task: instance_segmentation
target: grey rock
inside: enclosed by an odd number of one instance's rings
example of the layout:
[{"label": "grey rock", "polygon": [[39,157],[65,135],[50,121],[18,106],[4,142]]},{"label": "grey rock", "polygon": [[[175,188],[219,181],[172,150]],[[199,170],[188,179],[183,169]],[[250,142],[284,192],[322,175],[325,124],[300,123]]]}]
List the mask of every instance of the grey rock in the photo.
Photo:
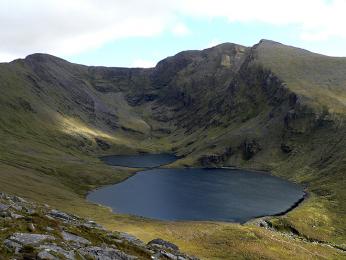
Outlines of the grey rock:
[{"label": "grey rock", "polygon": [[9,206],[4,204],[0,203],[0,211],[4,211],[8,210]]},{"label": "grey rock", "polygon": [[175,251],[179,251],[179,247],[172,243],[164,240],[162,239],[154,239],[148,243],[148,246],[159,248],[162,248],[171,250]]},{"label": "grey rock", "polygon": [[48,252],[54,252],[61,255],[65,257],[66,259],[71,260],[75,259],[75,254],[72,250],[70,251],[64,249],[59,246],[51,244],[47,244],[39,246],[40,249],[43,249]]},{"label": "grey rock", "polygon": [[116,249],[111,248],[107,247],[103,248],[93,246],[95,247],[88,247],[79,249],[78,251],[82,256],[91,258],[97,260],[133,260],[137,259],[137,257],[129,255],[126,254]]},{"label": "grey rock", "polygon": [[20,197],[16,196],[12,196],[12,200],[13,202],[22,203],[26,203],[28,202],[24,199]]},{"label": "grey rock", "polygon": [[93,221],[88,221],[84,223],[81,225],[87,228],[91,228],[104,230],[104,227],[100,225]]},{"label": "grey rock", "polygon": [[136,237],[130,234],[122,232],[118,232],[120,233],[116,233],[117,238],[128,241],[129,242],[139,246],[145,246],[145,243]]},{"label": "grey rock", "polygon": [[64,240],[67,241],[73,242],[77,244],[88,245],[92,244],[91,243],[90,241],[84,238],[67,232],[64,231],[61,233]]},{"label": "grey rock", "polygon": [[269,228],[269,226],[268,222],[264,220],[260,220],[258,224],[259,226],[267,229]]},{"label": "grey rock", "polygon": [[[12,259],[24,257],[22,250],[27,246],[32,246],[35,250],[36,255],[35,259],[45,259],[49,260],[64,259],[71,260],[80,259],[84,259],[110,260],[114,259],[125,260],[135,260],[137,257],[129,255],[114,245],[119,245],[119,248],[130,246],[136,248],[142,252],[152,256],[152,259],[158,259],[193,260],[195,259],[180,253],[177,246],[169,242],[159,239],[153,240],[147,245],[135,236],[125,233],[108,231],[93,221],[83,219],[76,216],[52,209],[47,206],[42,206],[22,201],[21,198],[17,198],[0,193],[0,215],[5,216],[0,220],[9,227],[16,222],[13,220],[19,218],[24,218],[27,223],[28,233],[23,233],[17,232],[8,237],[2,244],[7,249]],[[94,245],[85,237],[80,236],[79,233],[70,233],[69,231],[71,226],[76,227],[81,227],[85,231],[93,231],[89,229],[100,229],[96,232],[103,232],[102,234],[109,237],[103,245]],[[55,223],[45,224],[48,226],[39,226],[40,222],[32,222],[34,217],[30,217],[27,213],[33,213],[36,211],[42,212],[36,217],[45,216],[46,222],[48,219]],[[53,234],[49,235],[48,234],[60,229],[62,242],[60,238],[55,238]],[[34,234],[42,228],[48,231],[46,234]],[[7,229],[0,229],[0,233]]]},{"label": "grey rock", "polygon": [[160,256],[161,256],[160,252],[156,252],[158,253],[153,254],[151,257],[152,260],[160,260]]},{"label": "grey rock", "polygon": [[7,211],[0,211],[0,217],[7,218],[5,217],[10,217],[10,219],[11,219],[10,215],[11,217],[11,213]]},{"label": "grey rock", "polygon": [[59,210],[52,210],[49,212],[49,216],[53,217],[54,218],[60,219],[61,220],[72,221],[76,220],[76,217],[66,213],[58,211]]},{"label": "grey rock", "polygon": [[177,256],[173,254],[168,252],[162,251],[161,254],[162,255],[171,260],[178,260],[178,256]]},{"label": "grey rock", "polygon": [[49,233],[50,232],[54,231],[54,229],[50,227],[46,227],[46,229]]},{"label": "grey rock", "polygon": [[3,243],[8,249],[12,251],[16,254],[18,254],[21,249],[22,249],[22,245],[21,245],[18,243],[8,239],[6,239]]},{"label": "grey rock", "polygon": [[9,239],[22,245],[37,245],[47,240],[54,240],[56,239],[52,236],[48,235],[37,234],[23,233],[14,233]]},{"label": "grey rock", "polygon": [[30,208],[26,208],[25,211],[30,215],[32,215],[36,213],[36,211],[35,210]]},{"label": "grey rock", "polygon": [[10,217],[14,219],[20,219],[25,217],[23,216],[18,214],[12,213],[10,213]]},{"label": "grey rock", "polygon": [[11,208],[12,208],[18,211],[22,211],[23,207],[19,205],[15,204],[13,204],[12,206],[11,204]]},{"label": "grey rock", "polygon": [[55,220],[55,218],[53,218],[53,217],[49,215],[45,215],[46,218],[50,220]]},{"label": "grey rock", "polygon": [[37,259],[42,260],[57,260],[60,259],[55,256],[49,253],[49,251],[44,250],[40,252],[39,252],[37,256]]},{"label": "grey rock", "polygon": [[0,199],[7,199],[7,195],[5,193],[1,192],[0,193]]}]

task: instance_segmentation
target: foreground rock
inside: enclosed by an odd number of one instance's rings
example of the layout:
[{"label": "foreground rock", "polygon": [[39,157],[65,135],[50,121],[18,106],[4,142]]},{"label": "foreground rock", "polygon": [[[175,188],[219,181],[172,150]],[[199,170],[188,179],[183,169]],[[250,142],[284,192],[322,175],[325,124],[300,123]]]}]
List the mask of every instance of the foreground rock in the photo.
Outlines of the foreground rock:
[{"label": "foreground rock", "polygon": [[85,247],[87,248],[83,248],[79,249],[79,253],[85,257],[87,257],[95,259],[109,260],[113,259],[126,260],[134,260],[138,259],[137,257],[128,255],[121,251],[113,248],[109,248],[105,247],[106,248],[96,247]]},{"label": "foreground rock", "polygon": [[193,260],[197,259],[180,252],[178,246],[161,239],[155,239],[146,244],[134,236],[126,233],[106,231],[103,227],[92,221],[83,219],[77,216],[56,210],[51,208],[47,205],[42,206],[25,200],[19,197],[8,195],[0,192],[0,228],[1,232],[0,241],[0,259],[38,259],[45,260],[66,259],[70,260],[77,259],[118,260],[154,259],[189,260]]}]

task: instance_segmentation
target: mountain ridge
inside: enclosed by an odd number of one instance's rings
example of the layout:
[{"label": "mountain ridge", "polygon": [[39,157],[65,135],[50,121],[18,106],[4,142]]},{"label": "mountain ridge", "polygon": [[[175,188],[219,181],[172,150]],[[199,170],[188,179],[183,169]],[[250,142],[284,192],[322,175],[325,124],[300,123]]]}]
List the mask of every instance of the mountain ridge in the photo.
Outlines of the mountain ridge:
[{"label": "mountain ridge", "polygon": [[[88,217],[96,212],[101,215],[92,217],[103,224],[114,225],[103,219],[108,213],[85,202],[84,197],[89,190],[130,177],[133,170],[105,166],[96,158],[101,155],[146,152],[173,152],[183,157],[169,167],[194,166],[214,167],[231,166],[267,170],[276,175],[307,185],[308,200],[295,210],[282,217],[274,217],[269,220],[273,228],[287,232],[295,232],[308,239],[331,242],[345,248],[346,224],[342,217],[346,211],[342,203],[346,197],[344,190],[346,162],[346,133],[345,129],[346,105],[346,59],[322,56],[271,41],[262,40],[259,44],[249,47],[228,43],[200,51],[184,51],[160,61],[156,67],[147,69],[88,66],[74,64],[53,56],[44,54],[29,55],[26,59],[0,64],[0,137],[0,190],[42,202],[48,201],[52,206]],[[123,221],[121,226],[140,232],[135,220],[118,217]],[[156,223],[147,228],[152,230],[160,226]],[[270,255],[271,251],[267,249],[265,256]]]}]

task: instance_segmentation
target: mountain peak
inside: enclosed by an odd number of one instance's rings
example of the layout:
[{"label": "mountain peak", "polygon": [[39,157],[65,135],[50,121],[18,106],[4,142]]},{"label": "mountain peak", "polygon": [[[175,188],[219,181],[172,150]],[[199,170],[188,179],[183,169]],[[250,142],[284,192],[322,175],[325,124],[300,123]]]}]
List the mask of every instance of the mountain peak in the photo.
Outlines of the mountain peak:
[{"label": "mountain peak", "polygon": [[31,62],[43,62],[62,61],[67,62],[67,61],[55,56],[49,54],[43,53],[33,53],[35,54],[31,54],[27,56],[26,56],[24,60]]},{"label": "mountain peak", "polygon": [[282,45],[282,43],[276,41],[265,39],[261,39],[257,45]]}]

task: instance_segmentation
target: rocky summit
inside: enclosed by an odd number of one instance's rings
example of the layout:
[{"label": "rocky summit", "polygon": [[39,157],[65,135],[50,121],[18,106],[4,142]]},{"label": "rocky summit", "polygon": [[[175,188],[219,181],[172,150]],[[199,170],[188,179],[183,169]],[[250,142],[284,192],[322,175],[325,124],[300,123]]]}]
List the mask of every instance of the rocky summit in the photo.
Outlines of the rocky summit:
[{"label": "rocky summit", "polygon": [[53,209],[47,205],[41,205],[28,201],[16,196],[11,196],[0,192],[0,259],[39,259],[43,260],[66,259],[71,260],[75,259],[120,260],[152,259],[187,260],[197,260],[198,258],[189,256],[179,251],[179,247],[167,241],[160,239],[152,240],[147,244],[135,237],[126,233],[106,231],[104,228],[93,221],[80,218],[80,217]]}]

